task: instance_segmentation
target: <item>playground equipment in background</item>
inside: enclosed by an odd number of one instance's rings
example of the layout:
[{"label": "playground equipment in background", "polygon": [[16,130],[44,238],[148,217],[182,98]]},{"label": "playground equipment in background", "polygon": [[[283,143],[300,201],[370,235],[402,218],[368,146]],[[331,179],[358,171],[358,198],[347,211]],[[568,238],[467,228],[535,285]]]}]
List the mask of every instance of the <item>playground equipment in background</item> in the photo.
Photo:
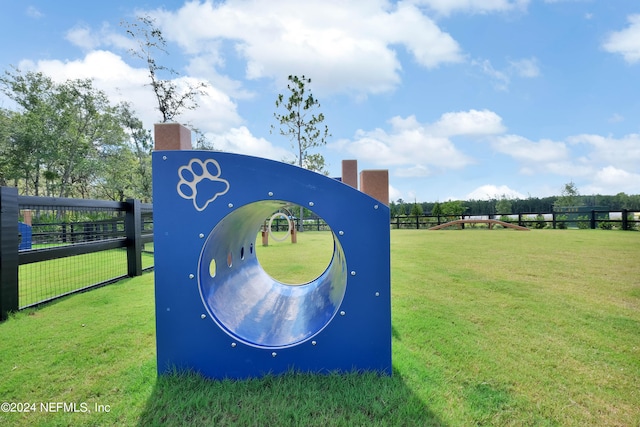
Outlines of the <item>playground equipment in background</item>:
[{"label": "playground equipment in background", "polygon": [[[293,244],[297,243],[297,231],[293,220],[293,216],[289,210],[285,207],[283,207],[278,211],[274,213],[264,222],[262,228],[262,246],[268,246],[269,238],[277,242],[284,242],[287,238],[291,237],[291,243]],[[283,217],[287,224],[287,231],[283,237],[276,237],[273,232],[273,221]],[[286,214],[282,212],[280,212],[285,210]]]},{"label": "playground equipment in background", "polygon": [[[391,342],[389,210],[386,204],[339,181],[295,166],[260,158],[227,153],[184,150],[162,150],[169,147],[188,148],[185,130],[156,127],[156,151],[153,156],[155,283],[158,372],[162,374],[177,370],[192,370],[212,378],[243,378],[288,372],[376,371],[391,375]],[[290,204],[309,207],[329,225],[334,241],[332,259],[324,272],[309,283],[290,285],[279,282],[265,273],[256,256],[255,239],[265,220]],[[359,222],[350,220],[356,212]]]},{"label": "playground equipment in background", "polygon": [[28,250],[32,249],[32,225],[20,222],[18,224],[19,242],[19,246],[18,250]]}]

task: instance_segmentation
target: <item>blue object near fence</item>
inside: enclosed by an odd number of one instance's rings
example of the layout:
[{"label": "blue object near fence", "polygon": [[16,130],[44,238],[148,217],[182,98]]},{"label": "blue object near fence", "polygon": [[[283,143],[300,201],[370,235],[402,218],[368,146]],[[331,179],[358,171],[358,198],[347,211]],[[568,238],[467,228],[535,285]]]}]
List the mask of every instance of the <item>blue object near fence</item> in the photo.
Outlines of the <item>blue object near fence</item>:
[{"label": "blue object near fence", "polygon": [[[341,182],[295,166],[259,158],[228,153],[195,151],[156,151],[153,155],[155,286],[158,374],[168,373],[174,369],[195,371],[212,378],[244,378],[288,372],[376,371],[391,375],[391,332],[389,208],[381,202]],[[331,227],[334,243],[333,258],[324,273],[309,283],[294,285],[280,283],[265,272],[257,259],[255,245],[257,234],[266,219],[281,208],[293,204],[309,207]]]},{"label": "blue object near fence", "polygon": [[19,245],[18,250],[32,250],[32,226],[18,221]]}]

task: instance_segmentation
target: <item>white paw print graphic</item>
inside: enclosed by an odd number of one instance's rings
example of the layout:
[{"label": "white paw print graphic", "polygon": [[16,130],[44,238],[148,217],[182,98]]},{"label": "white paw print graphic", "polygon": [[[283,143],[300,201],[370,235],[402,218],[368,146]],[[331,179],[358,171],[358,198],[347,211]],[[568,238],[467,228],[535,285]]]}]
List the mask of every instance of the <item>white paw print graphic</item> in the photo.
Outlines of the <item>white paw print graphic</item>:
[{"label": "white paw print graphic", "polygon": [[219,196],[223,195],[228,191],[230,186],[228,181],[220,177],[221,171],[219,164],[214,159],[208,159],[204,161],[197,159],[192,159],[187,166],[181,166],[178,170],[178,174],[180,179],[177,185],[177,192],[182,198],[193,201],[194,206],[197,211],[202,211]]}]

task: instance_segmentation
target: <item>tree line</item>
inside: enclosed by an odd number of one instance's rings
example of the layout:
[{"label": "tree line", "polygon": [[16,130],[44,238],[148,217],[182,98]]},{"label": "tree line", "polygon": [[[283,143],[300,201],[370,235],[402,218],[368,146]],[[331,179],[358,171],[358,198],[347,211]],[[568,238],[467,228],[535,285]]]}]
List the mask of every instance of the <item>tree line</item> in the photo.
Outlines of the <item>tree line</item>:
[{"label": "tree line", "polygon": [[622,192],[615,195],[575,195],[568,198],[564,195],[545,197],[531,197],[524,199],[502,197],[488,200],[461,200],[442,202],[407,202],[402,199],[390,203],[391,216],[410,215],[441,215],[446,216],[500,214],[539,213],[550,213],[559,207],[570,206],[582,206],[591,207],[595,209],[602,208],[613,211],[617,211],[623,209],[640,211],[640,195],[628,195]]},{"label": "tree line", "polygon": [[95,198],[121,201],[132,196],[147,202],[151,197],[151,160],[152,138],[128,103],[112,104],[105,93],[95,88],[92,81],[88,79],[69,80],[58,84],[41,72],[23,72],[13,68],[0,77],[0,89],[15,105],[13,109],[0,108],[0,184],[16,186],[22,194],[41,196]]}]

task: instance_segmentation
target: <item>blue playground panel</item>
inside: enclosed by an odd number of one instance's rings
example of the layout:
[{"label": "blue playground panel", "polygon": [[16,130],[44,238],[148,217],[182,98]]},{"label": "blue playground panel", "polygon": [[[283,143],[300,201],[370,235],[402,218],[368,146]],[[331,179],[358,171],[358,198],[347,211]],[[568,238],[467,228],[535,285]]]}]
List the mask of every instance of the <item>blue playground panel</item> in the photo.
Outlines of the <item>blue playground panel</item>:
[{"label": "blue playground panel", "polygon": [[[391,332],[389,210],[383,203],[341,182],[295,166],[260,158],[220,152],[196,151],[155,151],[153,156],[155,285],[158,373],[163,374],[175,369],[195,371],[212,378],[246,378],[292,371],[327,373],[335,371],[376,371],[391,375]],[[331,228],[334,240],[333,258],[324,273],[311,282],[292,286],[273,279],[262,268],[256,256],[256,237],[265,220],[281,208],[293,204],[307,207],[323,218]]]},{"label": "blue playground panel", "polygon": [[18,250],[32,250],[32,226],[26,224],[18,221],[18,230],[20,239],[19,246]]}]

